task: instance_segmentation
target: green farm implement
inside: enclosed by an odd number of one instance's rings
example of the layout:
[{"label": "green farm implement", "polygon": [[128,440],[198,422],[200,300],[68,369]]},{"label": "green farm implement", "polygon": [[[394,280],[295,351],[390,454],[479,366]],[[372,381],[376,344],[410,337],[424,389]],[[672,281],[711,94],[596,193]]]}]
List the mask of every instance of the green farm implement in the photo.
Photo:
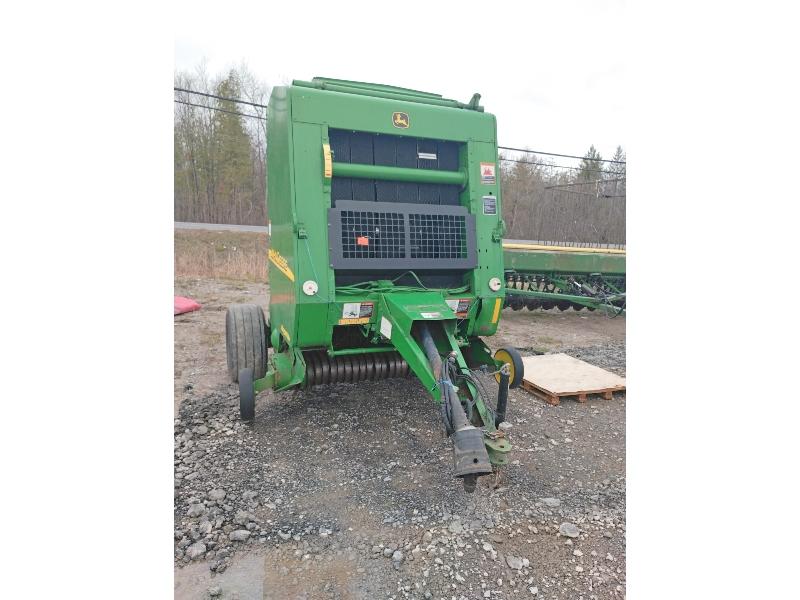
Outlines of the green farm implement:
[{"label": "green farm implement", "polygon": [[504,306],[516,311],[526,307],[530,310],[536,309],[583,310],[593,311],[599,308],[613,317],[625,311],[625,250],[617,248],[605,248],[545,245],[526,242],[506,240],[503,244],[506,291]]},{"label": "green farm implement", "polygon": [[268,317],[255,305],[231,305],[226,318],[228,367],[231,378],[239,383],[241,418],[254,419],[256,392],[270,388],[276,390],[414,375],[440,408],[442,423],[453,444],[454,475],[463,479],[465,490],[474,491],[478,478],[507,463],[511,445],[502,425],[505,416],[508,390],[522,382],[522,362],[515,348],[502,348],[493,355],[480,337],[495,334],[505,298],[503,240],[495,117],[483,111],[478,93],[466,104],[433,94],[390,86],[319,78],[273,89],[268,108],[268,189],[270,222],[269,275],[271,290]]}]

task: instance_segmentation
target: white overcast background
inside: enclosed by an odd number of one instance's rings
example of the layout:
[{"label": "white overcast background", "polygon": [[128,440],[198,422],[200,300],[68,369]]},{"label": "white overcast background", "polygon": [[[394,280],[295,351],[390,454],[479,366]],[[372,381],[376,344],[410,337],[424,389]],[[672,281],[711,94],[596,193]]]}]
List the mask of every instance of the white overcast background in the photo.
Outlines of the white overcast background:
[{"label": "white overcast background", "polygon": [[[479,90],[486,109],[497,115],[500,144],[582,155],[593,142],[606,158],[621,143],[637,161],[628,179],[627,242],[628,290],[626,444],[626,596],[632,599],[797,598],[797,475],[797,320],[791,299],[798,297],[795,168],[800,127],[796,3],[671,0],[667,2],[426,2],[176,2],[7,2],[0,25],[0,51],[3,57],[2,131],[3,217],[3,399],[4,513],[3,598],[173,598],[173,313],[173,72],[206,60],[214,72],[244,60],[258,77],[272,85],[323,75],[408,86],[463,100]],[[765,282],[753,296],[751,282]]]},{"label": "white overcast background", "polygon": [[[198,3],[178,15],[175,34],[175,69],[193,69],[205,58],[209,72],[215,74],[245,62],[254,75],[271,86],[319,76],[389,84],[432,92],[464,102],[479,91],[485,109],[497,116],[499,144],[558,153],[583,155],[592,143],[605,158],[611,158],[618,144],[626,148],[625,99],[624,2],[612,1],[497,4],[492,2],[437,3],[431,2],[381,2],[307,5],[276,3],[228,13],[211,5],[204,10]],[[577,161],[558,158],[555,163],[574,166]]]}]

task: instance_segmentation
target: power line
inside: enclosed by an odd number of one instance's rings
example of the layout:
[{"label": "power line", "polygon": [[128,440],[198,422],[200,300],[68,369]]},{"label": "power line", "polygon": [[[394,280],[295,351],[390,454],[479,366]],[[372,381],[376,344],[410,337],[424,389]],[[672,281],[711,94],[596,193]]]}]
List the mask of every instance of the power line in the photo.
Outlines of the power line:
[{"label": "power line", "polygon": [[564,187],[579,186],[590,184],[596,184],[601,183],[605,184],[610,183],[615,183],[622,182],[626,180],[625,178],[614,178],[610,179],[603,179],[585,182],[579,182],[560,184],[551,185],[546,187],[545,189],[551,189]]},{"label": "power line", "polygon": [[[578,156],[507,147],[498,146],[498,149],[527,153],[578,159],[582,160],[620,164],[626,164],[626,162],[607,159],[600,159]],[[226,97],[182,88],[174,87],[174,91],[198,95],[266,109],[269,108],[265,105],[251,102],[239,99]],[[526,161],[522,161],[513,159],[500,159],[500,160],[560,168],[579,170],[581,169],[577,167],[571,167]],[[262,117],[233,112],[209,106],[200,105],[175,100],[178,102],[192,106],[207,108],[253,118],[266,119]],[[603,172],[587,169],[586,172]]]},{"label": "power line", "polygon": [[174,102],[191,106],[196,107],[209,109],[226,113],[241,116],[252,118],[264,121],[267,121],[264,117],[242,113],[234,111],[231,111],[215,107],[197,104],[175,99]]},{"label": "power line", "polygon": [[265,105],[251,102],[239,99],[224,97],[212,94],[181,88],[173,87],[174,91],[177,91],[192,94],[200,95],[208,97],[232,102],[237,103],[250,105],[255,107],[267,109],[268,107]]},{"label": "power line", "polygon": [[545,155],[569,158],[573,158],[583,160],[599,162],[604,162],[620,164],[626,164],[626,162],[607,159],[587,158],[589,157],[544,152],[533,150],[522,149],[509,147],[497,146],[501,149],[519,152]]},{"label": "power line", "polygon": [[[514,159],[506,158],[499,158],[500,161],[512,162],[524,164],[529,164],[542,166],[575,170],[583,170],[579,167],[573,167],[561,165],[554,165],[546,163],[538,162],[526,161]],[[597,173],[606,173],[606,171],[590,169],[583,169],[584,172]]]}]

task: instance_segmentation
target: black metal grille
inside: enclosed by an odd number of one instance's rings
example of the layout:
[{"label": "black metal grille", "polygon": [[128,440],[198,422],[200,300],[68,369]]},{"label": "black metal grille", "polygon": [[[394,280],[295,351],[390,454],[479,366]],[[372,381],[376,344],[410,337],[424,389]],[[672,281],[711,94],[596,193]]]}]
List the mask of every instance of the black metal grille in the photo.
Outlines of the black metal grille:
[{"label": "black metal grille", "polygon": [[341,233],[342,257],[348,259],[405,258],[405,224],[404,215],[400,213],[386,212],[343,210],[341,214]]},{"label": "black metal grille", "polygon": [[410,248],[412,258],[439,259],[462,259],[467,257],[467,241],[465,220],[464,216],[448,214],[413,214],[409,214]]},{"label": "black metal grille", "polygon": [[368,210],[362,210],[366,203],[352,200],[339,202],[337,207],[329,209],[329,238],[330,266],[336,269],[356,270],[395,269],[446,269],[450,271],[475,268],[477,261],[475,216],[460,206],[439,206],[404,203],[371,203]]}]

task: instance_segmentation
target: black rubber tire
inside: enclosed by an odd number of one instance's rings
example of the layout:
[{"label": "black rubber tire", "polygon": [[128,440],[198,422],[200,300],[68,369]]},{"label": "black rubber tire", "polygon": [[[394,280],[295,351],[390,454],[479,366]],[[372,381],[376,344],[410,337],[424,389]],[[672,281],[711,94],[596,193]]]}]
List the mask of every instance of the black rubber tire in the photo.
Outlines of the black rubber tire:
[{"label": "black rubber tire", "polygon": [[267,331],[264,315],[260,306],[249,304],[234,304],[229,307],[226,316],[226,346],[228,373],[231,381],[237,382],[240,371],[246,368],[252,369],[253,379],[260,379],[266,374],[268,345],[266,337]]},{"label": "black rubber tire", "polygon": [[514,347],[500,347],[495,353],[495,359],[497,356],[497,352],[504,351],[510,356],[513,369],[513,377],[509,384],[509,388],[515,388],[521,385],[524,375],[524,365],[522,361],[522,358],[518,350]]},{"label": "black rubber tire", "polygon": [[255,414],[255,394],[253,384],[253,370],[250,368],[243,368],[238,375],[240,398],[240,416],[243,421],[249,422],[254,420]]}]

